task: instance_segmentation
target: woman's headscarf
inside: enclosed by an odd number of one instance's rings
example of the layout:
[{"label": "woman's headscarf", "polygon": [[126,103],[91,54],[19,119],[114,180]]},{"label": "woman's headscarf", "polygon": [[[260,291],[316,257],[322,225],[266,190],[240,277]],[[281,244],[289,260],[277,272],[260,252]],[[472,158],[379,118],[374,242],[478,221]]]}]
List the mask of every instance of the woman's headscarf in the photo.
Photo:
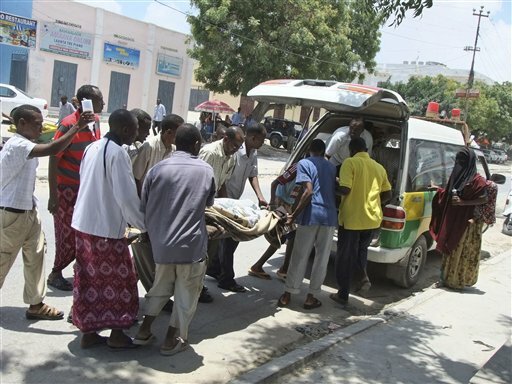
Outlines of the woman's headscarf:
[{"label": "woman's headscarf", "polygon": [[456,154],[455,164],[450,177],[448,183],[446,190],[451,194],[452,189],[457,189],[457,194],[460,196],[465,186],[472,181],[474,177],[477,172],[476,163],[476,155],[472,149],[465,147]]}]

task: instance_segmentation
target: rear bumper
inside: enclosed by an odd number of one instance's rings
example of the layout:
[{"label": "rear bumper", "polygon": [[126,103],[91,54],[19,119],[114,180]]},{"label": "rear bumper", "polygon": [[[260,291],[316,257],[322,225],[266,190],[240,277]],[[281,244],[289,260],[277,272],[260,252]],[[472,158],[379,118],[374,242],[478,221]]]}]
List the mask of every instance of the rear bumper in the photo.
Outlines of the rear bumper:
[{"label": "rear bumper", "polygon": [[[368,247],[368,261],[385,264],[394,264],[399,262],[403,260],[407,255],[408,251],[410,251],[410,247],[401,248],[393,249],[378,246],[376,247]],[[336,253],[337,245],[337,235],[335,235],[332,244],[332,251],[334,255]]]}]

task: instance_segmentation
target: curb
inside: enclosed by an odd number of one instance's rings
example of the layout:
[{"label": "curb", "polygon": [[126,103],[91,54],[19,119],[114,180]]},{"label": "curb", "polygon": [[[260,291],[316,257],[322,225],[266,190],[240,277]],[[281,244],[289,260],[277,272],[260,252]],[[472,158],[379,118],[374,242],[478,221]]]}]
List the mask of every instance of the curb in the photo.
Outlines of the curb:
[{"label": "curb", "polygon": [[348,339],[368,329],[385,322],[384,318],[378,317],[372,317],[358,322],[324,337],[314,341],[278,358],[274,359],[267,363],[248,372],[229,382],[231,384],[246,384],[265,383],[278,378],[307,363],[341,341]]},{"label": "curb", "polygon": [[[441,294],[445,293],[445,290],[428,288],[428,289],[411,298],[398,303],[391,307],[382,311],[380,315],[374,316],[360,321],[347,327],[305,345],[280,357],[273,359],[268,362],[241,375],[235,379],[228,382],[230,384],[246,384],[267,383],[287,374],[296,369],[305,365],[338,343],[348,339],[377,325],[384,323],[393,318],[400,317],[413,308],[422,304]],[[479,267],[484,270],[488,267],[493,264],[499,263],[503,258],[510,257],[508,251],[493,257],[491,264],[488,260]]]}]

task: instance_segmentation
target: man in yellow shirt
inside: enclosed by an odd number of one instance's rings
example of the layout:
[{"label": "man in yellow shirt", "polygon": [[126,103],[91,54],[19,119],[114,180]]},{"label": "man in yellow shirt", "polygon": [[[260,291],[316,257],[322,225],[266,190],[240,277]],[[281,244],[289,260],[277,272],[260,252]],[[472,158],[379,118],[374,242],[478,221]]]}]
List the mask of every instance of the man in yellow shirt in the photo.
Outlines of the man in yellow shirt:
[{"label": "man in yellow shirt", "polygon": [[339,193],[343,196],[340,206],[338,219],[339,223],[337,250],[335,269],[337,282],[339,289],[337,293],[329,295],[331,299],[343,305],[348,304],[350,285],[353,272],[357,272],[362,275],[362,288],[366,290],[371,287],[366,270],[368,248],[372,239],[372,232],[380,226],[382,219],[382,205],[386,204],[391,198],[391,186],[387,178],[386,169],[368,156],[366,142],[361,138],[355,138],[350,141],[349,148],[351,157],[345,160],[341,166],[339,178]]}]

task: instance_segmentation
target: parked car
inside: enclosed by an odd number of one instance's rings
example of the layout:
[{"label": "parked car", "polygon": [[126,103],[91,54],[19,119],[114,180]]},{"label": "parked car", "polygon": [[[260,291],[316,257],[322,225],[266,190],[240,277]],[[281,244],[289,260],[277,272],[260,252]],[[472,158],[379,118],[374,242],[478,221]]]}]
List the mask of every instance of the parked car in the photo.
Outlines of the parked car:
[{"label": "parked car", "polygon": [[508,158],[507,154],[502,150],[500,149],[493,149],[493,151],[496,154],[497,158],[496,162],[500,164],[502,164],[506,162]]},{"label": "parked car", "polygon": [[292,121],[285,119],[281,119],[268,116],[264,118],[263,123],[267,131],[267,139],[269,139],[271,146],[275,148],[279,148],[282,146],[289,149],[293,148],[295,141],[299,134],[302,129],[302,124],[298,122]]},{"label": "parked car", "polygon": [[[361,116],[381,132],[374,142],[371,155],[386,169],[392,188],[392,200],[385,208],[378,241],[369,247],[368,260],[375,263],[387,264],[387,276],[400,286],[411,287],[417,282],[425,264],[428,250],[434,242],[429,232],[432,200],[436,192],[432,185],[445,186],[454,166],[456,153],[466,144],[461,131],[441,125],[424,118],[409,118],[409,108],[401,96],[394,91],[361,85],[319,80],[271,80],[257,86],[248,92],[248,96],[259,102],[253,111],[255,118],[280,104],[323,108],[326,112],[308,131],[292,151],[285,168],[305,157],[312,140],[318,138],[328,142],[336,128],[347,126],[354,116]],[[505,179],[503,175],[490,175],[484,155],[481,151],[476,150],[482,174],[502,184]],[[336,235],[332,242],[335,249],[337,239]]]},{"label": "parked car", "polygon": [[29,95],[23,91],[16,87],[11,85],[7,84],[0,83],[0,99],[2,114],[10,115],[12,110],[21,105],[25,104],[29,104],[34,106],[40,109],[44,119],[48,116],[48,104],[46,100],[41,98],[36,98]]},{"label": "parked car", "polygon": [[487,149],[481,149],[481,150],[484,155],[487,162],[487,163],[491,163],[493,157],[491,153],[491,150]]}]

